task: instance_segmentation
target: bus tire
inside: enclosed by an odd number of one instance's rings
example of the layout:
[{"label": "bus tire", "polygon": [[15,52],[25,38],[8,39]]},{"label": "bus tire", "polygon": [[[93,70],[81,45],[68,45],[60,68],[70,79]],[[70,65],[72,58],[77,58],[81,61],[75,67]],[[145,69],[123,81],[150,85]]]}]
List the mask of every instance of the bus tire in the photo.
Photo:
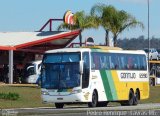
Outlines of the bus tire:
[{"label": "bus tire", "polygon": [[97,107],[98,105],[98,95],[96,91],[94,89],[92,96],[92,102],[89,102],[88,105],[90,107]]},{"label": "bus tire", "polygon": [[64,104],[62,103],[55,103],[55,107],[59,109],[64,107]]},{"label": "bus tire", "polygon": [[127,102],[128,107],[129,106],[133,105],[134,99],[134,94],[133,90],[130,90],[129,94],[129,98]]},{"label": "bus tire", "polygon": [[129,106],[134,105],[134,94],[133,90],[130,90],[129,92],[129,96],[128,100],[124,101],[122,101],[120,102],[121,106]]},{"label": "bus tire", "polygon": [[140,99],[139,94],[139,90],[136,90],[135,95],[134,93],[134,98],[133,105],[137,105],[138,103],[139,97]]}]

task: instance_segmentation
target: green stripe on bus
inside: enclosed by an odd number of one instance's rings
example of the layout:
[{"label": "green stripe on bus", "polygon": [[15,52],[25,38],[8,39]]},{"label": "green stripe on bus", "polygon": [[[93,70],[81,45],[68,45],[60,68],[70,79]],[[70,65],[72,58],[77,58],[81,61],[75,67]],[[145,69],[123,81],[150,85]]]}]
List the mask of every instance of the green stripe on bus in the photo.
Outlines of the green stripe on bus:
[{"label": "green stripe on bus", "polygon": [[100,70],[101,77],[103,82],[103,87],[104,85],[105,93],[108,101],[109,100],[113,100],[113,97],[111,93],[111,89],[109,84],[107,75],[105,70]]},{"label": "green stripe on bus", "polygon": [[117,100],[118,99],[116,90],[114,81],[113,80],[112,76],[111,71],[106,71],[106,72],[108,79],[109,84],[111,89],[111,93],[113,97],[113,100]]},{"label": "green stripe on bus", "polygon": [[92,52],[98,52],[98,50],[96,49],[91,49]]}]

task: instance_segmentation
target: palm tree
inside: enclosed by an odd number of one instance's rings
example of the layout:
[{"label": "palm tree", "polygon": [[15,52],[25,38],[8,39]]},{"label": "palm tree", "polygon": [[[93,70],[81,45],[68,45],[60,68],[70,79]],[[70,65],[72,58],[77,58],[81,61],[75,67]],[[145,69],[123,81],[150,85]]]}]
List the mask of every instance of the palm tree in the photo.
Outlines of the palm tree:
[{"label": "palm tree", "polygon": [[143,28],[144,27],[142,23],[137,21],[135,18],[126,12],[122,10],[119,11],[114,7],[110,5],[108,6],[104,4],[98,4],[94,5],[91,9],[91,15],[95,17],[98,17],[100,22],[99,22],[104,29],[106,33],[106,35],[105,39],[106,45],[109,45],[109,32],[112,32],[113,36],[114,44],[114,46],[117,46],[117,38],[120,32],[121,34],[124,30],[129,29],[134,27],[139,26]]},{"label": "palm tree", "polygon": [[94,28],[98,28],[99,24],[98,22],[100,22],[96,20],[99,20],[91,16],[85,14],[84,11],[79,11],[81,12],[77,12],[73,15],[74,25],[71,25],[66,23],[62,23],[58,28],[58,30],[63,29],[67,29],[72,30],[79,29],[81,30],[79,36],[80,46],[82,46],[82,31],[85,29]]},{"label": "palm tree", "polygon": [[140,22],[136,20],[133,16],[122,10],[119,11],[117,11],[114,15],[114,19],[113,17],[111,25],[110,30],[113,34],[114,46],[117,46],[117,39],[118,35],[124,31],[124,30],[128,29],[128,30],[132,28],[134,28],[138,26],[141,26],[139,27],[144,28],[143,23]]},{"label": "palm tree", "polygon": [[104,29],[106,34],[105,38],[105,42],[108,47],[109,45],[109,35],[110,29],[112,25],[112,21],[114,17],[114,15],[115,15],[117,11],[114,7],[110,5],[108,6],[104,4],[98,4],[94,5],[91,9],[91,16],[96,17],[94,18],[98,18],[101,19],[96,21],[100,21],[99,22]]}]

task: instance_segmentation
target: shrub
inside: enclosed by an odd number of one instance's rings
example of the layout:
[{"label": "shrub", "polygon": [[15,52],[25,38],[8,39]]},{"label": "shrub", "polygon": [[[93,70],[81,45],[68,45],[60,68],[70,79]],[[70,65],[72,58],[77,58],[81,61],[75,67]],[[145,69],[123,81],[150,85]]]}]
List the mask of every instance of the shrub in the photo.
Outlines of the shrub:
[{"label": "shrub", "polygon": [[9,93],[11,92],[7,93],[0,93],[0,99],[12,100],[16,100],[19,99],[20,95],[19,97],[19,94],[15,93]]}]

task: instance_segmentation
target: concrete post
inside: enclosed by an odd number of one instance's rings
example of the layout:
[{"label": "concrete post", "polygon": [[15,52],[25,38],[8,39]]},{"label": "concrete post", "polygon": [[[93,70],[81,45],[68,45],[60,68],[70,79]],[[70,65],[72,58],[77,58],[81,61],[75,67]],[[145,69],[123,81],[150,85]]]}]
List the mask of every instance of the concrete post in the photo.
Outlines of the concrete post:
[{"label": "concrete post", "polygon": [[8,74],[9,78],[9,84],[13,84],[13,50],[9,50],[9,76]]}]

